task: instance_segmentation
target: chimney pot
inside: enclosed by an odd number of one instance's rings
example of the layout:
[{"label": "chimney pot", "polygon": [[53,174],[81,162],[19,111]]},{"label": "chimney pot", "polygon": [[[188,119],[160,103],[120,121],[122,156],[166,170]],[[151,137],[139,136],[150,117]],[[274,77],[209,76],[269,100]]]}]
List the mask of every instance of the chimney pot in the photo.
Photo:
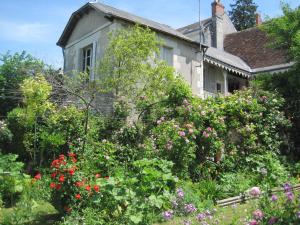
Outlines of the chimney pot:
[{"label": "chimney pot", "polygon": [[214,0],[214,2],[212,4],[212,14],[213,18],[215,16],[222,16],[225,12],[225,7],[222,5],[221,0]]}]

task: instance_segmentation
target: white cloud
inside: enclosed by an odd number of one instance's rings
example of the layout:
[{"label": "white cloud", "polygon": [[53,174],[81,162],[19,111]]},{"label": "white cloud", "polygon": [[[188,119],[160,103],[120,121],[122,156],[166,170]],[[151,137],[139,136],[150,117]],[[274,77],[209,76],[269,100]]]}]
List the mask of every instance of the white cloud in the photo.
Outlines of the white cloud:
[{"label": "white cloud", "polygon": [[0,20],[0,29],[1,33],[0,35],[0,39],[5,40],[21,42],[47,42],[51,39],[50,38],[51,33],[53,30],[50,25],[37,22],[31,23],[15,23],[17,22],[4,21]]}]

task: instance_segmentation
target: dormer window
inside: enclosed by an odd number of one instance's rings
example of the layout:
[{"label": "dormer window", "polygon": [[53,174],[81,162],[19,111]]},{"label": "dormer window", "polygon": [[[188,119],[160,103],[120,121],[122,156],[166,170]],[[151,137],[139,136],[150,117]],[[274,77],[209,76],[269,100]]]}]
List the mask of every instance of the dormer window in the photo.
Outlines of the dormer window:
[{"label": "dormer window", "polygon": [[83,49],[83,66],[82,71],[85,72],[90,73],[90,69],[92,65],[92,60],[93,50],[92,46],[89,46]]}]

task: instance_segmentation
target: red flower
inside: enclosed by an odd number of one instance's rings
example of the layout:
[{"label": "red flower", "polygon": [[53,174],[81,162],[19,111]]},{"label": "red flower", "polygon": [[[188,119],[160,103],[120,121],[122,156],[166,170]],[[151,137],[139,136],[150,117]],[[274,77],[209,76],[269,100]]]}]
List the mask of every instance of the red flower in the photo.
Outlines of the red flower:
[{"label": "red flower", "polygon": [[76,157],[76,154],[71,152],[69,152],[68,155],[70,157]]},{"label": "red flower", "polygon": [[102,176],[100,174],[96,174],[95,176],[96,178],[100,178]]},{"label": "red flower", "polygon": [[57,173],[55,172],[51,174],[51,177],[54,178],[57,176]]},{"label": "red flower", "polygon": [[39,180],[41,179],[41,173],[39,173],[35,175],[34,179]]},{"label": "red flower", "polygon": [[72,177],[75,173],[75,168],[74,170],[73,168],[69,170],[69,173]]},{"label": "red flower", "polygon": [[60,175],[59,180],[62,184],[65,180],[65,179],[64,175]]},{"label": "red flower", "polygon": [[77,161],[77,159],[73,157],[72,158],[73,163],[76,163]]},{"label": "red flower", "polygon": [[52,189],[56,188],[56,184],[55,183],[51,183],[50,186],[51,190]]},{"label": "red flower", "polygon": [[108,180],[109,178],[109,176],[107,176],[104,178]]},{"label": "red flower", "polygon": [[88,187],[87,185],[85,189],[88,191],[91,191],[91,187],[88,185]]},{"label": "red flower", "polygon": [[60,162],[57,158],[55,161],[54,159],[51,165],[51,167],[59,168],[60,164]]},{"label": "red flower", "polygon": [[65,157],[62,153],[60,156],[59,154],[59,159],[60,161],[64,161],[65,159]]},{"label": "red flower", "polygon": [[61,184],[57,184],[56,186],[56,190],[60,190],[62,186]]},{"label": "red flower", "polygon": [[75,186],[80,187],[84,185],[84,183],[83,182],[79,182],[79,181],[75,183]]},{"label": "red flower", "polygon": [[94,188],[95,192],[99,192],[100,189],[98,185],[95,185]]},{"label": "red flower", "polygon": [[76,194],[75,197],[77,199],[81,199],[81,195],[80,194]]}]

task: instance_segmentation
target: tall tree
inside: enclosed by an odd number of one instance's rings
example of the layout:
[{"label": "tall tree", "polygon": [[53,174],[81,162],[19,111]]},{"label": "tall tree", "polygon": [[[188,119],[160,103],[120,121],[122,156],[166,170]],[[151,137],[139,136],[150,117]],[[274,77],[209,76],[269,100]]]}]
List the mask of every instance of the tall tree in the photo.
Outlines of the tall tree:
[{"label": "tall tree", "polygon": [[295,63],[294,67],[285,73],[271,74],[264,74],[256,78],[256,83],[258,84],[263,88],[270,91],[276,91],[284,97],[285,101],[285,105],[284,109],[287,116],[289,117],[293,124],[290,134],[291,138],[289,142],[291,148],[285,148],[289,150],[293,157],[300,159],[300,88],[300,45],[300,6],[294,9],[290,8],[287,4],[282,4],[283,16],[268,21],[261,27],[267,34],[271,43],[271,47],[285,49],[289,55],[289,61]]},{"label": "tall tree", "polygon": [[2,65],[0,65],[0,116],[6,116],[7,113],[20,104],[22,99],[21,94],[19,89],[21,84],[23,80],[34,75],[42,72],[45,67],[44,63],[30,55],[25,52],[20,53],[15,53],[13,56],[9,53],[0,56],[0,62],[2,62]]},{"label": "tall tree", "polygon": [[229,14],[232,21],[238,31],[240,31],[249,28],[254,27],[256,23],[256,13],[258,6],[252,1],[254,0],[235,0],[235,3],[230,5],[231,7],[231,11],[229,11]]}]

